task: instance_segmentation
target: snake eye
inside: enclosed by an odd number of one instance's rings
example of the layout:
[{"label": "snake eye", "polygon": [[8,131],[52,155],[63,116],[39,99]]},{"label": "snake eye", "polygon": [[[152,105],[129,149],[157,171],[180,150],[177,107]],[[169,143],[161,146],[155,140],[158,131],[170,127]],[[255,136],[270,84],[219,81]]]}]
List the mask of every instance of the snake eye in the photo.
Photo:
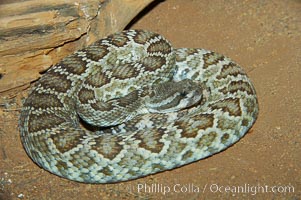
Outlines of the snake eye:
[{"label": "snake eye", "polygon": [[181,98],[182,97],[186,97],[188,93],[185,91],[181,92],[180,93]]}]

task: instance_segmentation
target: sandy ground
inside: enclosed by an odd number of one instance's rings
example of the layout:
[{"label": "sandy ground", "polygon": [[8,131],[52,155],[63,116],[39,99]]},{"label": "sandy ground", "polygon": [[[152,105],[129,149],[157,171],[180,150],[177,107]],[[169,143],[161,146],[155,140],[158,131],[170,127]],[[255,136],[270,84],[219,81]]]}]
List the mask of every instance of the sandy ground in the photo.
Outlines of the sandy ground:
[{"label": "sandy ground", "polygon": [[[301,0],[296,0],[195,0],[167,0],[152,5],[128,27],[147,29],[161,33],[173,43],[175,47],[199,47],[213,50],[228,56],[244,67],[256,88],[260,105],[260,114],[254,126],[245,137],[232,147],[214,156],[174,170],[123,183],[98,185],[82,184],[60,178],[41,169],[32,162],[26,154],[21,144],[17,124],[22,98],[27,91],[17,93],[11,96],[1,96],[0,113],[0,199],[141,199],[145,200],[152,199],[256,199],[287,199],[296,200],[301,199],[301,98],[301,50]],[[139,186],[147,188],[138,191]]]}]

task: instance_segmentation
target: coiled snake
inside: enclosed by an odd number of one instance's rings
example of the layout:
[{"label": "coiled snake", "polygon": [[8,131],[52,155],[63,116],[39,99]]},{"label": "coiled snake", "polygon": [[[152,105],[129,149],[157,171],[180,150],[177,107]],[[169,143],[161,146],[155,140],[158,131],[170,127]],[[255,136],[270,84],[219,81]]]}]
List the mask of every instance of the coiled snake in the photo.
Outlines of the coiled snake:
[{"label": "coiled snake", "polygon": [[46,72],[35,85],[31,91],[22,108],[19,123],[22,143],[27,153],[35,163],[56,175],[80,182],[95,183],[109,183],[133,179],[178,167],[212,155],[228,147],[240,139],[249,129],[257,118],[258,104],[254,88],[246,74],[238,65],[223,55],[202,49],[182,48],[174,49],[166,39],[153,32],[141,30],[129,30],[113,34],[65,58]]}]

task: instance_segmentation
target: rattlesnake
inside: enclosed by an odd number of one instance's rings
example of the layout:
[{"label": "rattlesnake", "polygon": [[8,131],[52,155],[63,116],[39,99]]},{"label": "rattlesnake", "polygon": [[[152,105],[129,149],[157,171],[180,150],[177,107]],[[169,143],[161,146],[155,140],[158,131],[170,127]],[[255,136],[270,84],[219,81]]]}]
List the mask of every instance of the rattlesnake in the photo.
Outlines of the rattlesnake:
[{"label": "rattlesnake", "polygon": [[[71,180],[90,183],[109,183],[134,179],[158,172],[175,168],[212,155],[228,147],[237,141],[246,133],[256,120],[258,112],[258,104],[256,94],[253,86],[246,74],[238,65],[223,55],[202,49],[182,48],[174,49],[163,36],[149,31],[139,30],[128,30],[113,34],[65,58],[59,63],[50,68],[37,82],[24,103],[20,117],[19,124],[23,146],[31,159],[41,167],[57,175]],[[182,102],[188,96],[186,103],[186,108],[171,109]],[[186,87],[186,82],[197,84],[192,87]],[[189,90],[196,87],[193,96]],[[196,100],[192,103],[187,103],[191,98]],[[140,98],[144,99],[145,103],[141,103]]]}]

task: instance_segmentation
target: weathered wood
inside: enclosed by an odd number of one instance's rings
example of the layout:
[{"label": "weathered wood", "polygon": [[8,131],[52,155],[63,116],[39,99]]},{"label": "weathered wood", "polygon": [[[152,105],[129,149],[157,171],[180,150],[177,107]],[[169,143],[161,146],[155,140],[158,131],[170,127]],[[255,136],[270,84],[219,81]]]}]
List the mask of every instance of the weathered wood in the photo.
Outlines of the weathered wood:
[{"label": "weathered wood", "polygon": [[154,0],[80,0],[76,1],[72,0],[48,0],[44,1],[38,0],[30,0],[26,1],[0,5],[0,92],[6,91],[29,83],[40,77],[40,72],[44,71],[64,57],[77,49],[79,49],[111,33],[124,29],[129,22],[145,7]]}]

